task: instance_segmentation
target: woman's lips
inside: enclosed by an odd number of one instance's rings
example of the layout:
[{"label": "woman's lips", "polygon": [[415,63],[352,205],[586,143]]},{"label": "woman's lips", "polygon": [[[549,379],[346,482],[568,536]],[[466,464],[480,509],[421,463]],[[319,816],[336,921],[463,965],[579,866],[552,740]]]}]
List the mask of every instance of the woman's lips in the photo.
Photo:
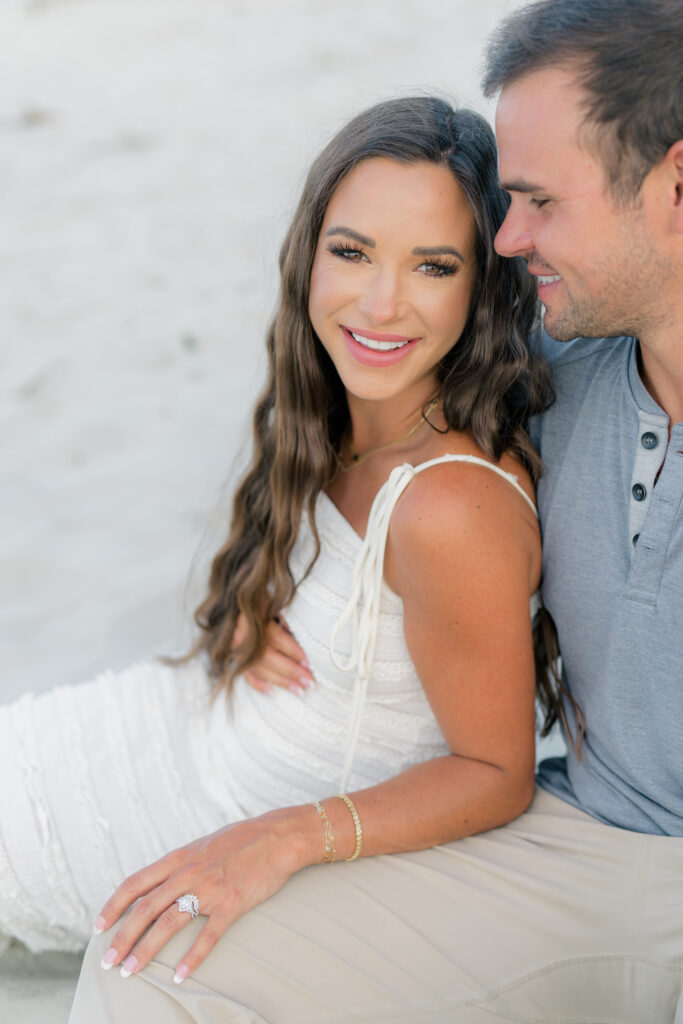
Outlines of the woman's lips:
[{"label": "woman's lips", "polygon": [[412,350],[420,339],[391,334],[380,333],[366,329],[347,328],[341,325],[341,330],[349,351],[356,360],[364,365],[375,366],[387,366],[395,364]]}]

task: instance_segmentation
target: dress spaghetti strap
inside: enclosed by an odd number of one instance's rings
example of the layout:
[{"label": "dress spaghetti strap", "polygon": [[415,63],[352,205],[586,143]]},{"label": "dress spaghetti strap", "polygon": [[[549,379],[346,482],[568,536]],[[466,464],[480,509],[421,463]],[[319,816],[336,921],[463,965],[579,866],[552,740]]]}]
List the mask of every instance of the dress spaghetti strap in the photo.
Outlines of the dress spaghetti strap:
[{"label": "dress spaghetti strap", "polygon": [[[354,568],[351,595],[333,631],[330,646],[330,656],[336,667],[344,671],[357,670],[340,792],[345,791],[352,766],[358,739],[361,717],[367,691],[376,643],[386,541],[392,513],[396,503],[407,486],[418,473],[441,463],[458,462],[480,465],[502,477],[516,489],[537,516],[536,506],[523,489],[514,475],[506,472],[484,459],[466,454],[446,454],[414,466],[406,463],[394,468],[376,495],[371,507],[367,528]],[[350,621],[352,641],[350,658],[344,663],[336,654],[335,645],[340,630]]]},{"label": "dress spaghetti strap", "polygon": [[500,476],[513,486],[526,502],[534,513],[538,517],[536,505],[521,486],[516,476],[501,469],[492,463],[479,457],[462,454],[448,454],[425,462],[413,467],[415,474],[435,465],[446,462],[461,462],[478,465],[488,469]]}]

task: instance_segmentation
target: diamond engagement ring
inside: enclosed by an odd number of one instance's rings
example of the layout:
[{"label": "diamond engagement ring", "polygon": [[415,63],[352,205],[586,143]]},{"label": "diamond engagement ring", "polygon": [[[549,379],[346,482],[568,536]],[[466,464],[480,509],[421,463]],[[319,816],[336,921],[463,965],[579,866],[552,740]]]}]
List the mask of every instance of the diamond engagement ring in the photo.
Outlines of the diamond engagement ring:
[{"label": "diamond engagement ring", "polygon": [[174,900],[178,904],[179,912],[185,912],[190,913],[193,919],[198,916],[199,910],[199,906],[197,897],[194,894],[188,893]]}]

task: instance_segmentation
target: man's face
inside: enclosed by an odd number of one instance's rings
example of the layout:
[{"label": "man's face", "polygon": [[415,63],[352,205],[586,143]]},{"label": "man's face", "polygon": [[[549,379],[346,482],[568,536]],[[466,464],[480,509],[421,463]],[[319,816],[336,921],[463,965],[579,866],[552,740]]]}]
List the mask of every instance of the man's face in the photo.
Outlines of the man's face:
[{"label": "man's face", "polygon": [[538,279],[538,295],[545,307],[545,327],[559,341],[575,337],[626,334],[638,335],[662,315],[658,306],[668,262],[658,247],[650,213],[653,199],[648,195],[648,178],[633,203],[617,206],[609,191],[602,162],[587,144],[583,125],[582,91],[568,70],[543,69],[517,79],[502,90],[496,117],[496,131],[500,155],[500,176],[504,188],[511,194],[511,206],[494,243],[500,255],[525,257],[530,272]]}]

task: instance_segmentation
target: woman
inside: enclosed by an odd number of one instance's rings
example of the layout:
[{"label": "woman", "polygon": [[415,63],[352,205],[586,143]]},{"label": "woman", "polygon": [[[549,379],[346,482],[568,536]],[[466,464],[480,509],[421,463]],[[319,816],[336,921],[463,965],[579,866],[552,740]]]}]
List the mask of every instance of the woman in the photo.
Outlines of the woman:
[{"label": "woman", "polygon": [[[281,254],[282,299],[268,337],[270,380],[256,411],[253,465],[236,494],[230,538],[214,560],[208,596],[197,613],[203,633],[192,658],[182,665],[141,667],[11,709],[12,755],[25,773],[9,800],[18,810],[24,790],[38,820],[42,853],[35,865],[20,864],[30,837],[15,840],[6,857],[9,899],[0,926],[33,943],[77,942],[94,893],[130,873],[98,914],[96,931],[110,930],[102,966],[121,965],[124,978],[137,973],[198,910],[209,920],[174,971],[178,984],[198,967],[227,926],[309,864],[432,846],[504,823],[524,811],[533,793],[534,663],[529,605],[540,578],[541,556],[532,485],[540,467],[523,428],[526,419],[550,400],[546,373],[525,346],[534,311],[534,289],[516,262],[497,259],[492,240],[505,212],[491,130],[479,117],[433,98],[385,102],[351,121],[315,161]],[[243,673],[263,663],[271,619],[282,613],[309,658],[316,682],[301,700],[281,688],[267,695],[250,686]],[[39,771],[60,761],[44,737],[54,720],[63,725],[64,772]],[[560,707],[543,670],[538,676],[550,723]],[[210,676],[216,681],[212,705],[208,700]],[[27,901],[28,882],[41,888]]]}]

